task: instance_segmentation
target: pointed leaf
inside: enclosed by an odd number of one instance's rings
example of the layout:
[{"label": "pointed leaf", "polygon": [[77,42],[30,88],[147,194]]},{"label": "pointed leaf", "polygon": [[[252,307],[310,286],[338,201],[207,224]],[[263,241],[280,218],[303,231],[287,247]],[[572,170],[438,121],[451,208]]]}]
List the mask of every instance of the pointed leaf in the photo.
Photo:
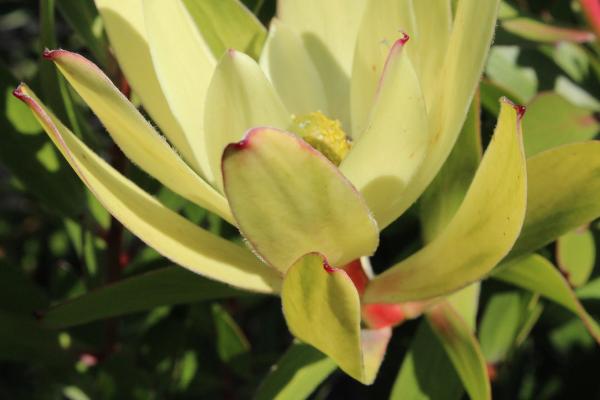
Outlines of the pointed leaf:
[{"label": "pointed leaf", "polygon": [[216,213],[229,221],[232,221],[225,199],[205,182],[179,158],[177,154],[109,80],[98,67],[80,55],[62,50],[56,50],[45,53],[45,57],[54,61],[64,75],[101,120],[113,139],[131,160],[170,189],[188,199]]},{"label": "pointed leaf", "polygon": [[391,223],[407,209],[422,193],[436,175],[451,151],[459,134],[480,77],[494,30],[499,0],[491,0],[483,2],[476,0],[461,0],[457,6],[453,27],[443,65],[438,77],[438,89],[429,113],[430,119],[429,128],[431,144],[426,158],[416,177],[405,191],[402,201],[386,221],[379,221],[382,229]]},{"label": "pointed leaf", "polygon": [[396,216],[395,212],[404,197],[406,189],[417,174],[425,156],[429,145],[427,118],[424,100],[416,73],[408,57],[402,50],[406,42],[406,38],[397,41],[390,51],[382,77],[367,129],[355,142],[352,149],[340,167],[341,170],[363,195],[376,220],[383,224]]},{"label": "pointed leaf", "polygon": [[430,298],[451,292],[483,277],[506,255],[514,243],[520,231],[525,213],[526,191],[525,159],[521,142],[520,121],[522,109],[504,99],[496,131],[462,204],[444,231],[421,250],[373,279],[366,290],[364,299],[366,303],[383,302],[400,302]]},{"label": "pointed leaf", "polygon": [[540,255],[532,254],[534,255],[525,256],[503,265],[493,272],[492,277],[496,278],[539,294],[563,306],[577,315],[582,321],[589,332],[599,344],[600,342],[600,327],[596,321],[588,314],[581,304],[567,281],[551,263]]},{"label": "pointed leaf", "polygon": [[268,128],[257,128],[249,131],[244,141],[227,146],[223,158],[223,173],[226,194],[241,232],[248,239],[254,250],[273,266],[284,272],[299,258],[306,253],[317,251],[324,254],[332,265],[343,265],[362,256],[372,254],[378,243],[378,229],[360,195],[334,165],[300,138],[289,133]]},{"label": "pointed leaf", "polygon": [[254,58],[258,59],[267,34],[265,28],[255,16],[239,0],[206,0],[202,1],[192,0],[182,0],[215,58],[220,58],[227,49],[234,49],[247,54]]},{"label": "pointed leaf", "polygon": [[[397,40],[403,36],[412,38],[416,36],[415,19],[413,4],[413,0],[399,0],[394,2],[376,1],[367,1],[363,18],[358,33],[352,68],[351,83],[351,102],[352,136],[355,140],[368,127],[370,111],[374,102],[380,79],[384,71],[384,66],[389,55]],[[411,56],[414,43],[413,40],[407,50]],[[411,71],[411,75],[415,75],[415,71]]]},{"label": "pointed leaf", "polygon": [[182,129],[194,160],[194,166],[198,165],[202,174],[208,181],[212,181],[213,177],[208,163],[203,118],[206,93],[216,62],[207,45],[182,1],[143,0],[145,26],[152,60],[161,89],[172,112]]},{"label": "pointed leaf", "polygon": [[481,139],[481,128],[479,96],[476,95],[473,101],[461,133],[453,150],[442,168],[434,180],[422,196],[420,202],[420,215],[422,234],[425,242],[430,242],[441,233],[454,216],[465,196],[480,163],[482,150]]},{"label": "pointed leaf", "polygon": [[343,270],[331,268],[323,256],[313,253],[303,257],[291,266],[285,276],[281,294],[284,314],[290,331],[299,339],[315,347],[333,359],[345,373],[364,383],[366,379],[361,351],[360,318],[360,302],[358,294],[351,280]]},{"label": "pointed leaf", "polygon": [[241,140],[247,131],[258,126],[265,126],[283,129],[287,129],[291,123],[291,116],[285,108],[278,95],[255,61],[245,54],[229,50],[221,59],[213,75],[207,95],[205,119],[205,126],[207,133],[206,144],[210,165],[213,171],[216,187],[222,188],[221,163],[221,157],[227,144]]},{"label": "pointed leaf", "polygon": [[243,293],[225,285],[206,279],[180,267],[168,267],[126,278],[116,283],[102,287],[57,305],[44,312],[42,321],[44,325],[54,329],[71,327],[103,319],[149,310],[156,307],[205,301],[243,295]]},{"label": "pointed leaf", "polygon": [[360,330],[360,302],[357,290],[349,277],[342,269],[332,268],[321,254],[311,252],[298,260],[286,273],[282,290],[283,311],[290,331],[299,339],[315,347],[333,359],[343,371],[364,384],[372,383],[381,364],[391,335],[391,329]]},{"label": "pointed leaf", "polygon": [[258,389],[254,397],[255,400],[292,400],[308,398],[321,382],[325,380],[336,368],[335,362],[311,346],[301,343],[293,343],[267,376]]},{"label": "pointed leaf", "polygon": [[175,118],[162,90],[152,61],[144,19],[143,6],[143,0],[94,0],[98,9],[109,38],[112,49],[118,61],[119,67],[127,78],[127,81],[141,100],[145,109],[181,154],[184,159],[195,169],[199,169],[190,145],[181,127]]},{"label": "pointed leaf", "polygon": [[600,216],[600,141],[591,141],[566,145],[549,150],[527,159],[528,191],[527,213],[521,234],[510,255],[510,259],[531,252],[545,245],[571,230],[581,226]]},{"label": "pointed leaf", "polygon": [[270,293],[278,290],[281,276],[258,261],[252,254],[241,247],[214,235],[191,223],[164,206],[117,172],[81,142],[40,104],[34,95],[26,86],[20,86],[14,93],[29,106],[49,136],[83,181],[108,211],[124,224],[129,230],[160,253],[177,263],[195,272],[213,279],[249,290]]},{"label": "pointed leaf", "polygon": [[446,55],[452,30],[452,0],[438,0],[420,1],[416,0],[414,4],[416,31],[414,46],[411,50],[411,59],[418,73],[428,110],[430,110],[439,87],[439,74],[444,65]]},{"label": "pointed leaf", "polygon": [[307,114],[319,110],[325,114],[329,115],[323,83],[313,62],[299,35],[279,20],[275,19],[271,23],[268,37],[260,60],[260,64],[287,108],[292,114],[299,115]]}]

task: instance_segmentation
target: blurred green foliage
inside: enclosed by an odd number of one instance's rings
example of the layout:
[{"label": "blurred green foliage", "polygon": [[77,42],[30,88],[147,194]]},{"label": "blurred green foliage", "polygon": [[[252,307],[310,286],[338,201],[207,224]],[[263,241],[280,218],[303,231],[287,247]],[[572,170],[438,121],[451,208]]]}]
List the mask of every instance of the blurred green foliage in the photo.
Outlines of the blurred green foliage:
[{"label": "blurred green foliage", "polygon": [[[285,325],[278,298],[251,296],[206,280],[174,266],[122,229],[89,195],[49,141],[26,108],[10,94],[20,79],[30,82],[56,114],[101,155],[124,171],[128,177],[189,219],[228,239],[240,240],[235,229],[162,187],[123,159],[95,119],[50,64],[40,58],[43,47],[60,47],[83,53],[115,77],[118,71],[92,0],[0,1],[0,399],[102,399],[271,398],[277,394],[286,399],[309,397],[319,399],[405,398],[407,388],[413,387],[412,398],[458,399],[465,395],[451,364],[427,322],[411,321],[396,328],[384,363],[374,386],[364,387],[338,371],[330,360],[308,346],[294,343]],[[589,32],[578,1],[515,0],[502,5],[501,18],[481,86],[483,146],[488,142],[498,113],[497,97],[504,95],[530,108],[524,124],[526,151],[531,155],[561,144],[596,138],[599,132],[600,92],[600,43]],[[478,334],[490,373],[495,399],[534,399],[600,398],[598,371],[600,349],[574,315],[535,294],[494,279],[483,282],[478,317]],[[600,268],[595,250],[600,242],[600,225],[597,221],[564,236],[538,253],[559,265],[592,317],[600,321]],[[381,246],[374,258],[374,265],[386,265],[403,258],[421,246],[418,216],[414,209],[384,231]],[[247,0],[243,1],[267,25],[275,11],[275,0]],[[88,296],[66,302],[88,292]]]}]

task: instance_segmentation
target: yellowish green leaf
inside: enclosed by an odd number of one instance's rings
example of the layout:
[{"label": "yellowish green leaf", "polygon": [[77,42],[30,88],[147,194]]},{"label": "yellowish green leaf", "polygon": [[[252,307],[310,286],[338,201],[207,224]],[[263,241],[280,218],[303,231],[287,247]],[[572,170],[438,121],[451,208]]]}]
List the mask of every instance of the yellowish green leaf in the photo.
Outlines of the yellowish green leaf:
[{"label": "yellowish green leaf", "polygon": [[343,0],[330,0],[325,2],[320,0],[280,0],[278,4],[277,16],[300,35],[325,85],[326,99],[330,116],[341,121],[344,129],[350,130],[350,78],[357,35],[367,0],[354,0],[350,2]]},{"label": "yellowish green leaf", "polygon": [[208,157],[213,173],[216,187],[222,188],[221,163],[221,157],[227,144],[241,140],[244,135],[249,129],[261,126],[265,126],[283,129],[287,129],[291,123],[291,116],[288,112],[270,83],[255,61],[245,54],[229,50],[221,59],[213,75],[207,95],[205,119],[205,126],[207,133],[206,142]]},{"label": "yellowish green leaf", "polygon": [[435,98],[429,111],[430,120],[429,129],[431,142],[428,153],[419,173],[405,191],[402,199],[388,219],[379,222],[382,230],[412,205],[434,178],[452,150],[463,124],[480,77],[494,30],[499,0],[491,0],[483,2],[479,0],[461,0],[458,4],[445,58],[436,82],[437,90],[433,95]]},{"label": "yellowish green leaf", "polygon": [[232,218],[225,199],[197,175],[178,155],[102,72],[98,67],[80,55],[62,50],[56,50],[46,53],[46,57],[54,61],[62,73],[96,114],[117,144],[132,161],[173,191],[232,222]]},{"label": "yellowish green leaf", "polygon": [[299,35],[279,20],[275,19],[271,22],[268,38],[260,60],[261,66],[289,111],[297,116],[313,112],[320,111],[327,115],[329,114],[323,83],[316,68]]},{"label": "yellowish green leaf", "polygon": [[367,287],[364,299],[367,303],[391,303],[425,299],[449,293],[482,278],[506,255],[518,237],[525,213],[526,191],[525,156],[523,152],[520,128],[520,109],[504,99],[501,112],[494,136],[486,152],[462,204],[444,231],[418,252],[374,278]]},{"label": "yellowish green leaf", "polygon": [[372,254],[378,244],[378,229],[363,199],[346,178],[323,156],[298,137],[286,132],[268,128],[257,128],[250,131],[243,141],[228,146],[223,157],[223,174],[226,193],[240,230],[257,253],[278,270],[285,271],[298,259],[306,253],[317,252],[324,254],[332,265],[343,265],[359,257]]},{"label": "yellowish green leaf", "polygon": [[455,214],[464,198],[480,163],[482,154],[481,135],[481,128],[479,95],[476,95],[473,101],[461,133],[453,150],[441,170],[420,199],[420,215],[422,235],[425,242],[429,242],[442,232]]},{"label": "yellowish green leaf", "polygon": [[[357,139],[368,126],[370,111],[374,102],[379,82],[383,73],[386,60],[396,41],[406,35],[415,36],[415,19],[413,7],[413,0],[400,0],[392,2],[378,1],[367,1],[364,14],[358,33],[352,68],[351,83],[351,116],[352,124],[351,129],[353,138]],[[412,55],[409,51],[414,47],[412,39],[407,51]],[[416,73],[411,71],[411,77]]]},{"label": "yellowish green leaf", "polygon": [[439,87],[439,74],[445,59],[452,30],[452,9],[450,0],[432,0],[426,1],[416,0],[414,4],[416,30],[412,49],[410,51],[411,59],[417,71],[428,109],[430,110]]},{"label": "yellowish green leaf", "polygon": [[161,89],[172,112],[182,129],[194,160],[194,166],[198,165],[201,173],[209,182],[213,180],[207,156],[203,115],[207,89],[213,72],[216,65],[216,61],[207,45],[181,0],[166,1],[162,0],[144,0],[143,4],[145,25],[151,56]]},{"label": "yellowish green leaf", "polygon": [[28,105],[46,132],[85,184],[107,210],[143,241],[169,259],[201,275],[248,290],[267,293],[278,292],[282,277],[274,270],[266,266],[245,249],[226,240],[216,236],[193,224],[164,206],[133,183],[121,175],[81,142],[50,113],[27,87],[21,86],[16,92],[17,96]]},{"label": "yellowish green leaf", "polygon": [[360,302],[357,290],[345,271],[330,267],[325,258],[318,253],[310,253],[298,260],[288,271],[285,276],[282,291],[283,312],[290,330],[297,338],[315,347],[333,359],[343,371],[364,384],[372,383],[383,358],[388,341],[391,335],[391,329],[387,328],[375,331],[360,331]]},{"label": "yellowish green leaf", "polygon": [[97,6],[109,38],[112,49],[118,61],[119,67],[123,72],[133,90],[141,99],[145,109],[184,158],[194,169],[199,169],[190,145],[181,127],[175,118],[165,96],[162,91],[152,59],[148,42],[148,36],[145,25],[142,0],[94,0]]},{"label": "yellowish green leaf", "polygon": [[384,225],[391,219],[395,217],[397,208],[402,202],[407,188],[417,174],[427,153],[429,143],[427,114],[423,97],[416,73],[406,53],[403,52],[404,40],[400,39],[395,43],[390,52],[370,117],[367,130],[358,137],[346,159],[342,163],[340,169],[363,195],[377,222]]},{"label": "yellowish green leaf", "polygon": [[183,0],[184,4],[213,54],[218,60],[226,50],[233,49],[243,52],[258,60],[267,34],[265,28],[255,16],[239,0]]}]

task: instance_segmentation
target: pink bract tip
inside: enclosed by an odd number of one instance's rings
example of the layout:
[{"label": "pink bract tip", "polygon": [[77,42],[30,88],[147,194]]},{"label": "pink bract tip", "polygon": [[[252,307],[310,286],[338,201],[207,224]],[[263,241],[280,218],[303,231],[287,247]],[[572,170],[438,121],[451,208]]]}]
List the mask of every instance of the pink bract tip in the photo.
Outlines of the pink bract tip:
[{"label": "pink bract tip", "polygon": [[516,110],[518,119],[521,120],[524,116],[526,112],[527,108],[525,106],[521,105],[513,105],[514,109]]},{"label": "pink bract tip", "polygon": [[403,37],[399,38],[397,41],[398,44],[403,45],[407,43],[410,39],[410,37],[406,32],[402,32]]},{"label": "pink bract tip", "polygon": [[331,266],[328,262],[327,260],[323,260],[323,267],[326,272],[331,273],[335,272],[337,270]]}]

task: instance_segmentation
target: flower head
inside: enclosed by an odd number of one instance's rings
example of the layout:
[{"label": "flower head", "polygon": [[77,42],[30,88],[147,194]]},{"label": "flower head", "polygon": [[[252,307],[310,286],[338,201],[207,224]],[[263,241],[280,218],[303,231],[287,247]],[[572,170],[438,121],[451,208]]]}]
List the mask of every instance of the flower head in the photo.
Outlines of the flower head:
[{"label": "flower head", "polygon": [[[119,147],[138,166],[177,193],[237,226],[254,253],[216,236],[177,215],[105,163],[55,118],[25,85],[18,88],[15,94],[26,102],[79,176],[109,211],[142,240],[173,261],[200,274],[250,291],[281,293],[286,319],[293,334],[331,356],[346,372],[365,383],[373,381],[390,336],[389,323],[371,323],[375,329],[361,330],[361,307],[367,316],[382,308],[395,323],[423,303],[410,303],[444,296],[482,278],[507,254],[519,234],[525,214],[526,194],[525,163],[520,136],[521,110],[504,100],[496,133],[462,204],[447,227],[423,249],[376,277],[368,277],[359,292],[356,274],[344,271],[345,266],[376,251],[380,232],[411,206],[429,185],[449,155],[467,115],[493,34],[499,0],[461,0],[453,13],[450,1],[282,0],[257,62],[251,56],[266,38],[262,26],[235,1],[231,13],[235,26],[222,15],[222,25],[211,26],[202,12],[186,2],[96,0],[118,60],[143,105],[167,139],[168,143],[96,66],[81,56],[61,49],[45,52],[95,113]],[[233,26],[242,31],[234,37],[218,29]],[[381,303],[394,303],[394,310]]]}]

